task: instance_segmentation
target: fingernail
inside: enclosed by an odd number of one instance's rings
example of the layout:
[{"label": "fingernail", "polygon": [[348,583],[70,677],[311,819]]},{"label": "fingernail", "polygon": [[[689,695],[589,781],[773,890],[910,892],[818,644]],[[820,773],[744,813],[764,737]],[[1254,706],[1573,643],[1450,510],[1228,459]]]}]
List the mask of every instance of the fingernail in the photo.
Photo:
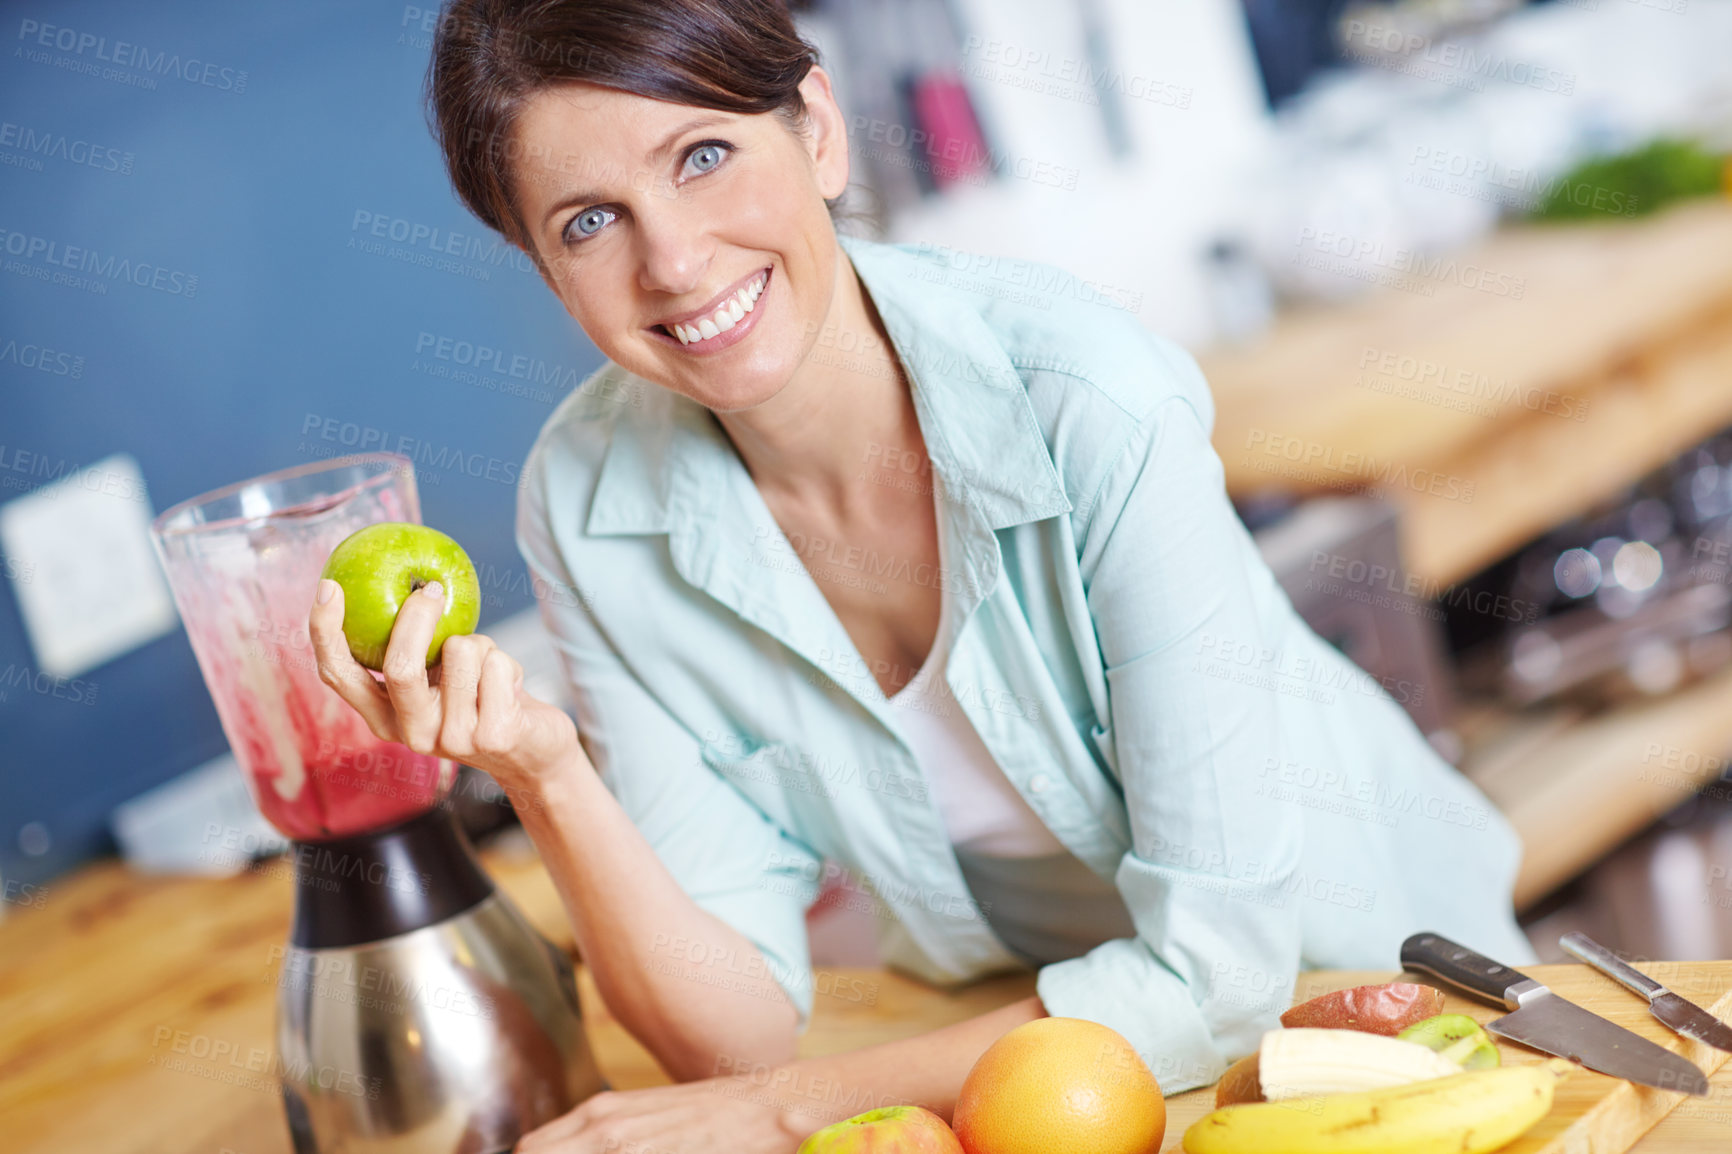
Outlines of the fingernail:
[{"label": "fingernail", "polygon": [[319,581],[316,596],[316,604],[323,605],[328,603],[337,590],[337,584],[333,579],[324,578]]},{"label": "fingernail", "polygon": [[442,601],[444,596],[444,591],[441,583],[437,581],[432,581],[423,587],[423,592],[430,597]]}]

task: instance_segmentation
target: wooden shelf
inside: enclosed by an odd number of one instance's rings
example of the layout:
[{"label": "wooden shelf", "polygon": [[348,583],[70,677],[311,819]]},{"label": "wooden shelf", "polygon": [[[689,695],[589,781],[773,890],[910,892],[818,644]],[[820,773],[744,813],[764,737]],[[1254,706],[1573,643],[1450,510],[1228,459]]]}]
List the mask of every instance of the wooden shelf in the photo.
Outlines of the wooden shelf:
[{"label": "wooden shelf", "polygon": [[[1511,227],[1453,258],[1453,267],[1486,270],[1508,291],[1498,296],[1442,276],[1409,276],[1423,291],[1381,291],[1339,306],[1294,310],[1252,347],[1214,350],[1199,358],[1217,399],[1215,445],[1235,497],[1277,487],[1302,495],[1373,486],[1399,507],[1403,565],[1426,583],[1447,589],[1605,499],[1732,422],[1732,202],[1710,198],[1628,222]],[[1653,749],[1687,751],[1698,760],[1732,751],[1732,670],[1672,696],[1588,718],[1566,709],[1486,717],[1462,720],[1469,752],[1464,767],[1517,826],[1528,848],[1517,889],[1518,906],[1531,905],[1706,783],[1667,768]],[[1444,493],[1424,492],[1432,475],[1441,476]]]},{"label": "wooden shelf", "polygon": [[1479,719],[1469,725],[1469,749],[1462,769],[1512,821],[1527,847],[1515,893],[1517,909],[1528,908],[1718,776],[1718,762],[1732,751],[1732,668],[1684,689],[1651,701],[1631,704],[1596,717],[1581,718],[1567,708]]},{"label": "wooden shelf", "polygon": [[[1294,311],[1252,348],[1215,350],[1200,357],[1217,402],[1216,443],[1231,492],[1240,496],[1275,486],[1304,494],[1371,484],[1389,468],[1397,479],[1384,490],[1403,510],[1403,549],[1412,572],[1442,584],[1458,580],[1622,487],[1732,420],[1732,203],[1710,199],[1630,223],[1514,227],[1453,258],[1456,266],[1490,270],[1523,289],[1519,301],[1439,278],[1423,282],[1434,295],[1385,291],[1336,308]],[[1438,367],[1423,377],[1414,369],[1377,372],[1384,354]],[[1412,483],[1419,470],[1444,476],[1447,496],[1433,496]],[[1481,393],[1463,392],[1452,381],[1484,382]],[[1275,439],[1299,461],[1266,450]],[[1472,500],[1453,499],[1471,484]]]},{"label": "wooden shelf", "polygon": [[1720,323],[1674,342],[1592,391],[1588,418],[1580,423],[1541,418],[1523,420],[1447,462],[1440,471],[1475,481],[1475,497],[1471,503],[1416,493],[1391,493],[1403,507],[1403,551],[1408,568],[1444,585],[1469,577],[1558,524],[1587,510],[1732,422],[1732,314]]}]

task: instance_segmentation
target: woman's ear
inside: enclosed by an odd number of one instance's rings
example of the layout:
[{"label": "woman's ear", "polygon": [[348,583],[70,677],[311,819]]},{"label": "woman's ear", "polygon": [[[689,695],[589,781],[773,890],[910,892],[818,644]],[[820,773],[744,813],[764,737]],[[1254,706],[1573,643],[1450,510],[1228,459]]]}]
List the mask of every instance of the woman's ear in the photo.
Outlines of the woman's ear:
[{"label": "woman's ear", "polygon": [[828,74],[819,66],[813,65],[799,86],[810,130],[807,136],[807,148],[814,165],[814,172],[821,195],[827,200],[841,196],[847,187],[849,172],[849,158],[845,118],[836,100]]}]

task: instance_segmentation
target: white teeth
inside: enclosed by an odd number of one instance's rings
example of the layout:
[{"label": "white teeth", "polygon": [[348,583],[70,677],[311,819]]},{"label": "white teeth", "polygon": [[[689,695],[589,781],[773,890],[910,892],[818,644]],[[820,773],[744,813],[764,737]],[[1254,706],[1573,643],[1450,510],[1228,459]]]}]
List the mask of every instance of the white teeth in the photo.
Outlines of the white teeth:
[{"label": "white teeth", "polygon": [[741,322],[746,314],[752,311],[765,288],[768,274],[763,273],[749,284],[741,288],[708,316],[693,322],[672,324],[666,327],[685,345],[712,338]]}]

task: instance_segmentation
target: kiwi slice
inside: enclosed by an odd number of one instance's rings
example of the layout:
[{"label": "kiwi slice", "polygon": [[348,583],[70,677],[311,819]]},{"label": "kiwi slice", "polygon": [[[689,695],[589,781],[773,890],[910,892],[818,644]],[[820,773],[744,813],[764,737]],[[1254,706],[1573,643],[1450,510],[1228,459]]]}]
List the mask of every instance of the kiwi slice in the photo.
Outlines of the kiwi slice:
[{"label": "kiwi slice", "polygon": [[1496,1067],[1501,1064],[1501,1057],[1495,1044],[1480,1024],[1471,1017],[1461,1014],[1442,1014],[1411,1025],[1397,1034],[1400,1039],[1421,1044],[1449,1058],[1467,1071]]}]

